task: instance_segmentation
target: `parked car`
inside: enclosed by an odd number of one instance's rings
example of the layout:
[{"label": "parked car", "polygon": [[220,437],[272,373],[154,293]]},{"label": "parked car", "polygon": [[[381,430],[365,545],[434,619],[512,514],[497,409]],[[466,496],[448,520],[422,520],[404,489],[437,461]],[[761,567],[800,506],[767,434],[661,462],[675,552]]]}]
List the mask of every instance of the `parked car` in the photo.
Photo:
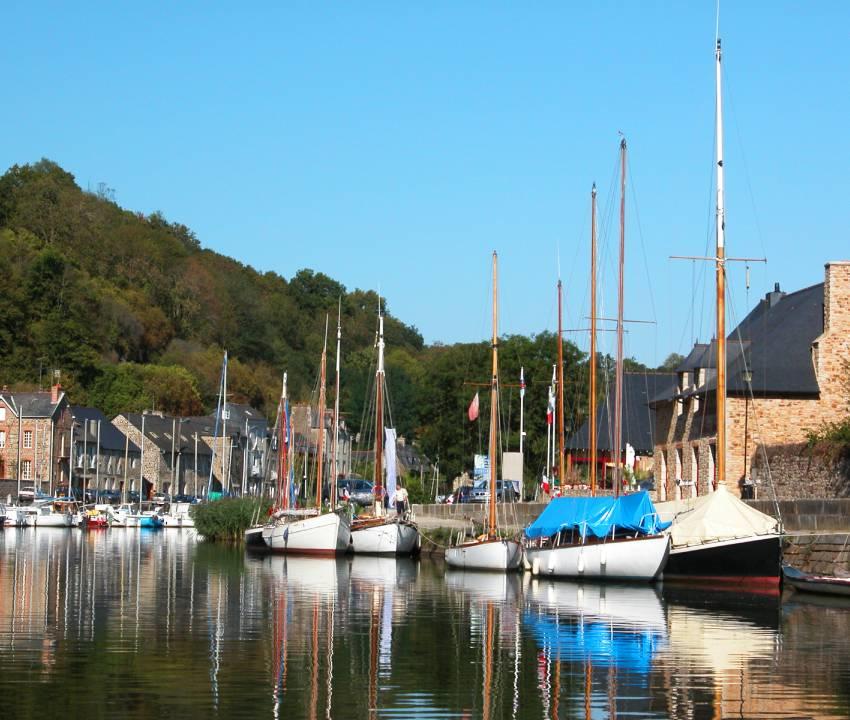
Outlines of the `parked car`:
[{"label": "parked car", "polygon": [[464,503],[469,503],[473,502],[472,497],[473,487],[468,485],[461,485],[452,493],[448,497],[446,501],[453,504]]},{"label": "parked car", "polygon": [[31,501],[35,499],[36,494],[34,486],[23,486],[18,494],[18,499],[22,501]]},{"label": "parked car", "polygon": [[354,477],[348,477],[338,480],[338,497],[342,498],[344,489],[348,489],[349,501],[362,507],[371,506],[374,502],[374,484],[364,478]]},{"label": "parked car", "polygon": [[[496,484],[497,502],[516,502],[519,496],[512,481],[497,480]],[[488,482],[483,480],[476,483],[472,490],[472,502],[481,503],[489,502],[490,495]]]}]

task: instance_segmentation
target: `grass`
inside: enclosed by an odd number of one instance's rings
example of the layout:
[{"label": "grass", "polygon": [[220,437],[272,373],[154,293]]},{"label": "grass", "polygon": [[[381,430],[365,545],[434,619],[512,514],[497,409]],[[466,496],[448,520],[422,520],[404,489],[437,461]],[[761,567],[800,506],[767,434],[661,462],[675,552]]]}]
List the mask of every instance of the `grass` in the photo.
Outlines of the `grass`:
[{"label": "grass", "polygon": [[266,518],[270,505],[269,501],[255,498],[244,497],[242,498],[228,498],[192,506],[190,510],[197,532],[208,540],[224,542],[243,542],[245,531],[251,526],[254,519],[257,515],[257,504],[262,503],[259,517]]}]

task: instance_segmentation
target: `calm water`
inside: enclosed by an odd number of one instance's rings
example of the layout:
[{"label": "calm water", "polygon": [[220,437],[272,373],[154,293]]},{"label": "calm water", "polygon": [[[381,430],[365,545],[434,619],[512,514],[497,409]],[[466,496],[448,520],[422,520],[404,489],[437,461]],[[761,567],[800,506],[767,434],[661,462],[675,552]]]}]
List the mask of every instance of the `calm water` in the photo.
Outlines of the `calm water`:
[{"label": "calm water", "polygon": [[585,586],[526,578],[445,572],[442,564],[362,557],[333,560],[247,556],[241,551],[200,543],[189,531],[147,532],[115,530],[87,533],[55,529],[0,530],[0,712],[3,717],[244,718],[562,718],[649,717],[653,718],[790,717],[847,718],[850,713],[850,605],[786,595],[785,599],[658,590],[649,587]]}]

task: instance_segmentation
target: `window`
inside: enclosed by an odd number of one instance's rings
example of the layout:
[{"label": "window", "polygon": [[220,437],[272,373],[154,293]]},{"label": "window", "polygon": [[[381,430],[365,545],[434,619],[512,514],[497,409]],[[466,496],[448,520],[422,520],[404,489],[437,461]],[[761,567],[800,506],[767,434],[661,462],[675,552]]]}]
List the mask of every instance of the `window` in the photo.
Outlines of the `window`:
[{"label": "window", "polygon": [[32,476],[32,460],[22,460],[22,480],[30,480]]},{"label": "window", "polygon": [[0,449],[5,448],[6,446],[6,435],[5,431],[0,431]]},{"label": "window", "polygon": [[25,430],[23,436],[23,447],[27,449],[31,449],[33,440],[33,434],[31,430]]},{"label": "window", "polygon": [[0,422],[5,422],[6,420],[6,410],[5,406],[0,405]]},{"label": "window", "polygon": [[667,482],[667,469],[666,448],[664,448],[660,455],[660,483],[661,501],[666,500]]}]

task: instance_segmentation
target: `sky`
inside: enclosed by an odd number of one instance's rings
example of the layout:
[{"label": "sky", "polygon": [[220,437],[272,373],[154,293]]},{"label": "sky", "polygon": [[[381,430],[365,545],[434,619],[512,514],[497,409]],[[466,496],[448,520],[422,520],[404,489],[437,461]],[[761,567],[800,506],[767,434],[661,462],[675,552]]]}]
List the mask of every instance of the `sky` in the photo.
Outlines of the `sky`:
[{"label": "sky", "polygon": [[[419,329],[427,343],[483,340],[490,335],[490,253],[499,252],[500,334],[534,334],[557,329],[557,278],[563,278],[566,337],[588,347],[590,186],[599,185],[600,316],[615,315],[619,221],[618,150],[621,133],[628,139],[625,316],[645,323],[628,325],[625,353],[653,366],[713,334],[713,265],[668,257],[714,253],[714,56],[716,8],[713,2],[435,2],[73,3],[13,2],[4,6],[0,62],[5,70],[0,115],[0,169],[48,157],[73,174],[84,189],[106,183],[121,206],[146,213],[157,211],[192,228],[204,246],[289,279],[302,267],[324,272],[349,288],[380,290],[394,315]],[[767,264],[729,266],[731,326],[776,282],[789,291],[822,282],[825,261],[850,258],[849,146],[850,4],[839,0],[753,0],[722,5],[719,24],[723,41],[727,255],[768,258]],[[613,353],[614,332],[602,332],[599,348]]]}]

